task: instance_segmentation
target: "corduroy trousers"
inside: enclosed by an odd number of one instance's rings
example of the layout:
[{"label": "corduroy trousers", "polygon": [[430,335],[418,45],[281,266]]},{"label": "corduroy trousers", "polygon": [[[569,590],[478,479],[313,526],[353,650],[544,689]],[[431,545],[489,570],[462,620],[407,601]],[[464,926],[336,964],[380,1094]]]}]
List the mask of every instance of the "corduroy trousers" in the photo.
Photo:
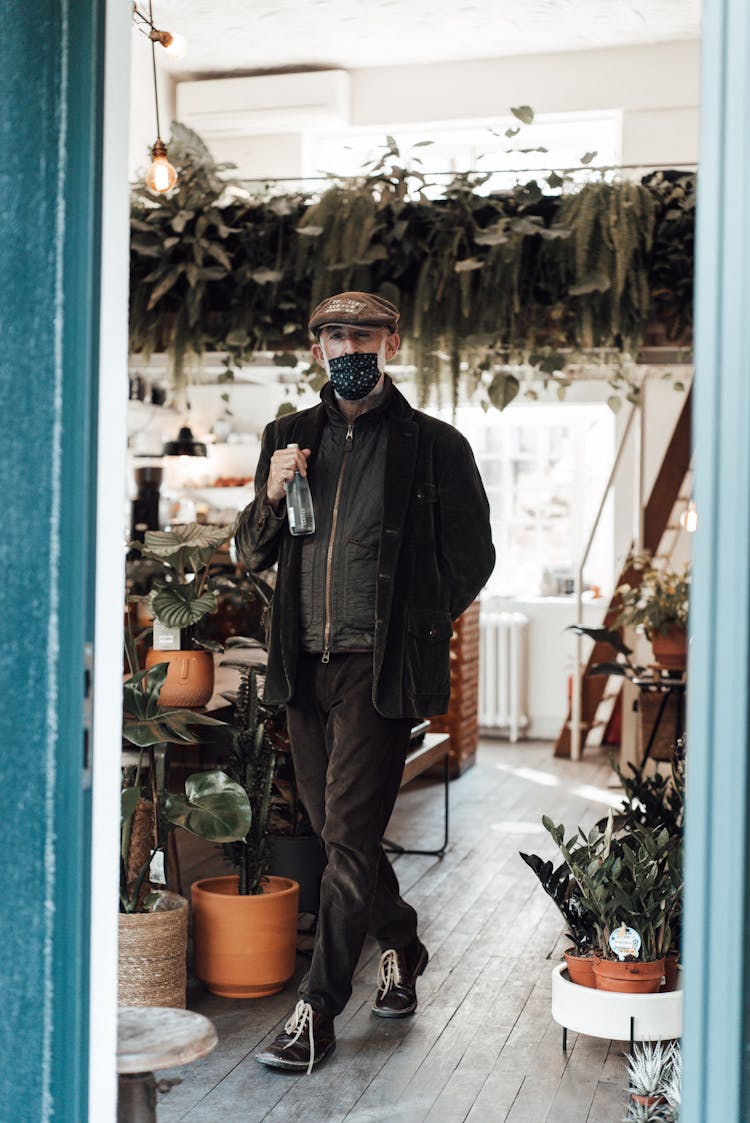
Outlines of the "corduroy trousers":
[{"label": "corduroy trousers", "polygon": [[340,1013],[351,995],[353,977],[366,935],[372,934],[382,949],[407,949],[417,938],[417,914],[401,897],[395,873],[381,844],[399,790],[412,719],[388,719],[377,713],[372,702],[372,653],[332,654],[328,663],[322,663],[320,655],[304,653],[299,656],[294,695],[287,707],[287,719],[297,783],[314,828],[325,844],[327,861],[321,883],[320,906],[310,970],[300,983],[299,995],[316,1010],[334,1016]]}]

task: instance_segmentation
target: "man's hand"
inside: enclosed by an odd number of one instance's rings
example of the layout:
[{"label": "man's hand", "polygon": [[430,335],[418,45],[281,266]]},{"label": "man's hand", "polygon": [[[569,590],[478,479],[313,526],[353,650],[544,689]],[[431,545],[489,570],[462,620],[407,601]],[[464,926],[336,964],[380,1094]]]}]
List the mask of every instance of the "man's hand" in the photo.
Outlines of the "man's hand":
[{"label": "man's hand", "polygon": [[286,448],[276,450],[271,457],[266,488],[268,502],[275,510],[285,496],[284,484],[293,478],[295,470],[299,470],[302,477],[306,476],[306,463],[311,453],[310,449],[293,449]]}]

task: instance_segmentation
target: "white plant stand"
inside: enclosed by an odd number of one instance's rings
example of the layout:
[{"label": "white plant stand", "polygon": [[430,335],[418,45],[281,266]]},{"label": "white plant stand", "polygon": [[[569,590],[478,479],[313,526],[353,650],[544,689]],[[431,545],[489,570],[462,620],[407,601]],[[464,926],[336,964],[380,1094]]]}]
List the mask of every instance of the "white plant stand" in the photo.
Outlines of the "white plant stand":
[{"label": "white plant stand", "polygon": [[674,1039],[682,1036],[683,994],[679,970],[676,990],[651,994],[631,994],[603,991],[574,984],[569,980],[565,963],[561,962],[552,970],[552,992],[551,1003],[553,1019],[562,1027],[562,1048],[567,1051],[567,1030],[611,1040],[629,1040],[632,1051],[633,1041]]}]

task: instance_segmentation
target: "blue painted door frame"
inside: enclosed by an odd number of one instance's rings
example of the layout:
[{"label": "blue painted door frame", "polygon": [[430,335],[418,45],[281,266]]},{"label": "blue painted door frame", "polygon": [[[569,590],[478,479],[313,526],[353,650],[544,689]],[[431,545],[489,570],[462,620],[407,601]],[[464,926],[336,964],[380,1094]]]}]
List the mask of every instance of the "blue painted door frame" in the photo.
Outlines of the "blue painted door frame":
[{"label": "blue painted door frame", "polygon": [[691,601],[691,631],[686,835],[685,996],[683,1123],[745,1123],[750,1117],[748,1090],[748,954],[750,950],[748,875],[748,772],[750,668],[750,210],[747,197],[750,168],[750,7],[746,0],[707,0],[704,8],[701,147],[696,284],[696,368],[693,433],[696,498],[700,522],[694,545],[694,580]]},{"label": "blue painted door frame", "polygon": [[96,455],[95,442],[101,154],[103,0],[28,0],[22,6],[3,1],[0,46],[0,191],[0,399],[2,527],[0,545],[3,632],[0,653],[0,850],[3,902],[0,912],[0,985],[4,994],[0,1033],[0,1113],[5,1119],[76,1121],[87,1118],[88,916],[90,853],[90,784],[84,714],[86,651],[93,634]]}]

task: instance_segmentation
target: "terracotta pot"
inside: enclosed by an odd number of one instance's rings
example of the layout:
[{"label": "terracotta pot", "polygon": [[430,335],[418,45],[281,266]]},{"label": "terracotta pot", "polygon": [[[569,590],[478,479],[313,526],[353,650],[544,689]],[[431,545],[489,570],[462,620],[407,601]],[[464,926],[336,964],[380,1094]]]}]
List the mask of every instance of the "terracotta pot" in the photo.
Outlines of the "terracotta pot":
[{"label": "terracotta pot", "polygon": [[687,630],[672,625],[666,635],[654,633],[649,636],[655,658],[658,664],[669,670],[684,671],[687,665]]},{"label": "terracotta pot", "polygon": [[572,948],[563,952],[566,961],[568,976],[571,982],[591,989],[596,987],[593,968],[594,964],[594,956],[578,956]]},{"label": "terracotta pot", "polygon": [[192,885],[192,894],[196,974],[212,993],[230,998],[251,998],[267,996],[279,992],[294,973],[295,965],[299,886],[289,878],[269,877],[263,880],[264,892],[258,895],[238,896],[238,877],[233,875],[200,880]]},{"label": "terracotta pot", "polygon": [[118,1005],[123,1006],[151,1006],[184,1008],[186,1004],[186,960],[189,908],[187,899],[171,894],[175,907],[155,912],[119,914],[118,981]]},{"label": "terracotta pot", "polygon": [[644,1095],[632,1092],[631,1091],[630,1096],[631,1101],[646,1106],[655,1106],[664,1103],[665,1101],[663,1097],[659,1095]]},{"label": "terracotta pot", "polygon": [[201,650],[159,651],[150,648],[146,655],[145,666],[149,668],[160,663],[169,663],[169,668],[160,695],[160,704],[164,706],[194,708],[205,706],[212,696],[214,687],[214,661],[212,652]]},{"label": "terracotta pot", "polygon": [[632,960],[618,961],[601,959],[595,956],[593,960],[594,975],[597,989],[609,991],[631,993],[654,993],[659,991],[664,972],[665,962],[664,958],[647,962]]},{"label": "terracotta pot", "polygon": [[679,951],[672,951],[667,954],[665,961],[665,968],[664,972],[665,980],[662,990],[666,992],[672,992],[676,990],[677,986],[677,976],[679,968]]}]

